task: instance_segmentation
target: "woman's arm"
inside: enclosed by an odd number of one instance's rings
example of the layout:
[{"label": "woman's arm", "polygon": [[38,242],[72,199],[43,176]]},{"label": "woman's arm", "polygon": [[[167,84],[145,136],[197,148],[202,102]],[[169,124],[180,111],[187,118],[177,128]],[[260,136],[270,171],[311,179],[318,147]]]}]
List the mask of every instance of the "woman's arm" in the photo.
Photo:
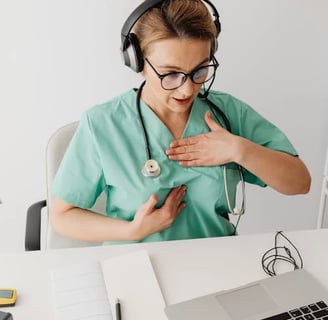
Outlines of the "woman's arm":
[{"label": "woman's arm", "polygon": [[284,194],[290,195],[299,194],[304,194],[309,192],[311,181],[310,175],[306,167],[299,157],[282,152],[272,150],[256,144],[245,139],[238,137],[237,147],[235,153],[235,162],[246,168],[272,188]]},{"label": "woman's arm", "polygon": [[126,221],[110,218],[98,213],[77,207],[73,206],[57,197],[55,197],[52,204],[50,217],[52,225],[55,231],[62,235],[79,240],[101,242],[108,240],[132,240],[131,238],[130,223]]},{"label": "woman's arm", "polygon": [[215,122],[211,116],[210,111],[205,114],[205,120],[212,132],[188,138],[177,140],[171,143],[170,147],[166,152],[170,160],[178,160],[182,166],[206,166],[223,165],[230,162],[238,163],[274,189],[284,194],[303,194],[308,192],[311,184],[311,177],[305,165],[298,157],[290,155],[286,153],[272,150],[256,144],[244,138],[232,134]]},{"label": "woman's arm", "polygon": [[151,195],[147,202],[144,203],[137,211],[134,218],[131,222],[113,218],[84,209],[73,206],[57,197],[54,198],[51,210],[51,222],[56,232],[65,236],[79,240],[100,242],[107,241],[122,241],[141,240],[154,233],[167,229],[173,222],[177,216],[185,206],[183,200],[186,190],[186,186],[179,186],[171,190],[164,203],[160,208],[155,208],[158,201],[157,195]]}]

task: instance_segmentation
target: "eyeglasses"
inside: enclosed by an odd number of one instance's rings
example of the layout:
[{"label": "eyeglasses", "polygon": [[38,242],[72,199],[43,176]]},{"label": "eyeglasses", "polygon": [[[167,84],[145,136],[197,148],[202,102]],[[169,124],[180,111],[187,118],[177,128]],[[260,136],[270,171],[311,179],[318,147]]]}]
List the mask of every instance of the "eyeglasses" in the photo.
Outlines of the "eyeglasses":
[{"label": "eyeglasses", "polygon": [[213,64],[208,65],[199,67],[195,69],[189,73],[179,72],[171,72],[164,74],[160,74],[154,67],[146,57],[145,60],[153,70],[161,81],[161,85],[163,89],[168,90],[172,90],[176,89],[181,86],[185,83],[188,77],[192,80],[193,83],[198,84],[203,84],[207,82],[212,79],[215,75],[216,69],[218,68],[219,64],[213,56]]}]

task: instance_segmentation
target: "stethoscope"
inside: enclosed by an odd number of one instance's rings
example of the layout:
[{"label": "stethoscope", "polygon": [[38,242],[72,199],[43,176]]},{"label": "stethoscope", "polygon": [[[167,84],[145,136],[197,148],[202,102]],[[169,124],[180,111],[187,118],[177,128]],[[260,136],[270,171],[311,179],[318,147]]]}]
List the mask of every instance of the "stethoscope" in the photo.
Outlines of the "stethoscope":
[{"label": "stethoscope", "polygon": [[[144,140],[147,159],[142,167],[141,171],[143,175],[147,178],[155,178],[159,176],[161,171],[160,165],[156,160],[152,159],[149,140],[148,135],[142,115],[140,105],[141,96],[142,90],[145,84],[145,80],[140,86],[137,93],[136,101],[136,105],[137,113]],[[243,171],[242,167],[238,164],[237,166],[240,178],[241,186],[241,198],[242,196],[241,206],[232,208],[228,192],[227,171],[227,167],[225,164],[223,167],[223,172],[225,192],[226,199],[229,211],[229,213],[236,215],[241,215],[245,213],[246,198],[245,187],[245,183]],[[205,96],[205,100],[208,104],[217,122],[221,124],[221,122],[217,116],[216,112],[213,112],[213,108],[218,112],[224,123],[225,128],[231,133],[231,126],[229,121],[223,111]]]}]

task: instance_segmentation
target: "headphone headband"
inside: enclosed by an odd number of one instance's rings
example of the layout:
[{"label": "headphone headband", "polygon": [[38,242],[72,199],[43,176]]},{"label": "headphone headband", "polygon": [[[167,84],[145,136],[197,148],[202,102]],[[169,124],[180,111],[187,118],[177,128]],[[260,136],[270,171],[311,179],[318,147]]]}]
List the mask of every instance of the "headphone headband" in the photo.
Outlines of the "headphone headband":
[{"label": "headphone headband", "polygon": [[126,38],[127,38],[136,22],[148,11],[153,8],[162,3],[165,0],[148,0],[143,2],[129,15],[122,28],[121,33],[122,48],[123,47],[124,49],[124,45]]},{"label": "headphone headband", "polygon": [[[132,28],[137,22],[145,13],[153,8],[158,7],[166,0],[145,0],[129,15],[123,26],[121,30],[121,51],[122,55],[125,65],[126,65],[136,72],[142,71],[144,64],[141,48],[140,48],[138,39],[134,33],[131,33]],[[219,19],[219,14],[215,6],[208,0],[201,0],[209,5],[213,13],[214,19],[214,23],[217,30],[217,34],[219,34],[221,30],[221,25]]]}]

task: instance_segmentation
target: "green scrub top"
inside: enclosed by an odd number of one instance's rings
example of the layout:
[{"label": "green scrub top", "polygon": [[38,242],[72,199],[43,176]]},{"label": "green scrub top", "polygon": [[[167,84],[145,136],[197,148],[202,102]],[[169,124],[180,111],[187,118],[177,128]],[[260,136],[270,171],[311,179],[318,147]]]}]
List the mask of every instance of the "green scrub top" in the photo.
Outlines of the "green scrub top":
[{"label": "green scrub top", "polygon": [[[140,170],[147,159],[144,139],[136,110],[136,92],[131,90],[105,103],[94,107],[85,112],[74,135],[57,172],[52,188],[53,194],[72,205],[87,209],[93,206],[98,196],[104,191],[107,195],[106,214],[112,217],[132,221],[136,212],[142,204],[148,200],[151,194],[157,194],[159,198],[158,206],[161,206],[170,190],[175,186],[186,185],[187,191],[184,199],[186,206],[168,229],[151,235],[140,242],[186,239],[232,235],[235,227],[221,214],[229,212],[225,192],[223,174],[223,166],[201,167],[181,167],[177,161],[168,160],[165,151],[174,138],[167,128],[157,116],[145,103],[141,101],[141,112],[148,135],[151,155],[160,164],[161,172],[157,178],[145,178]],[[233,133],[266,147],[296,155],[296,151],[283,133],[271,123],[262,117],[248,105],[228,94],[210,90],[208,98],[221,109],[229,120]],[[182,137],[193,136],[210,131],[204,120],[205,113],[211,107],[203,100],[196,98],[194,102]],[[240,177],[236,164],[228,164],[227,169],[228,198],[234,208],[235,189]],[[245,180],[250,183],[265,186],[261,180],[245,169]],[[214,111],[219,121],[221,116]]]}]

